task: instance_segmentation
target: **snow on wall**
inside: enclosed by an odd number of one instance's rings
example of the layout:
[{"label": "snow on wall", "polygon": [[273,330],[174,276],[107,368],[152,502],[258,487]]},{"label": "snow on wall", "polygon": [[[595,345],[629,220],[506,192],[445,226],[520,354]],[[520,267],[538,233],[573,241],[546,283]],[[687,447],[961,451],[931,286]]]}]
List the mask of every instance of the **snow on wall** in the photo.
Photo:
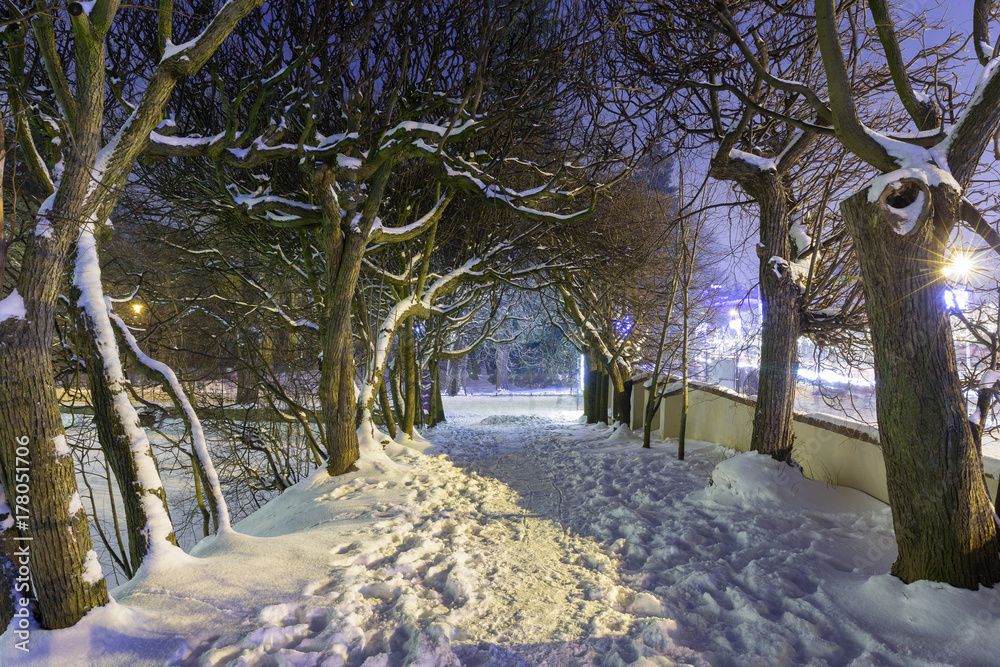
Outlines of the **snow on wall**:
[{"label": "snow on wall", "polygon": [[[793,425],[795,440],[792,457],[803,466],[806,477],[860,490],[884,502],[888,499],[884,462],[877,438],[865,425],[827,415],[805,415],[796,413]],[[691,385],[689,392],[690,406],[687,421],[687,435],[689,439],[716,442],[741,451],[749,450],[753,419],[754,401],[723,387]],[[665,398],[660,411],[661,437],[676,437],[679,431],[680,395],[676,393]],[[635,385],[634,393],[642,386]],[[639,394],[633,393],[633,402]]]}]

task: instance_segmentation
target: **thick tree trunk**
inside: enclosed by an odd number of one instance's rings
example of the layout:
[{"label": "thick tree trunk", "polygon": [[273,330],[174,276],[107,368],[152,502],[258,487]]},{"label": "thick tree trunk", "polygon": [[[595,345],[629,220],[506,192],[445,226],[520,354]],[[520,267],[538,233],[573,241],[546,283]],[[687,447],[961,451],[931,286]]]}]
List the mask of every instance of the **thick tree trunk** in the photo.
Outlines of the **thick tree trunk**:
[{"label": "thick tree trunk", "polygon": [[241,365],[237,370],[236,375],[236,390],[235,403],[242,405],[252,405],[256,404],[258,391],[256,380],[252,373],[245,367]]},{"label": "thick tree trunk", "polygon": [[600,368],[596,373],[598,377],[597,401],[597,421],[600,423],[608,424],[609,403],[609,375]]},{"label": "thick tree trunk", "polygon": [[[32,236],[18,282],[18,292],[23,297],[27,313],[26,319],[8,319],[0,322],[0,445],[5,489],[11,489],[11,505],[17,516],[19,505],[27,515],[26,527],[16,527],[20,536],[31,537],[31,577],[38,603],[37,617],[43,627],[53,629],[71,626],[91,609],[109,602],[105,580],[100,575],[85,513],[81,504],[71,515],[70,500],[78,496],[73,460],[66,443],[53,377],[51,351],[53,342],[55,305],[70,241],[69,235],[64,233],[51,240],[41,236]],[[15,481],[16,468],[23,468],[27,459],[28,493],[21,503]],[[84,579],[83,574],[90,571],[92,562],[96,567],[97,576]],[[25,458],[17,453],[20,446],[28,449]]]},{"label": "thick tree trunk", "polygon": [[775,169],[763,169],[759,165],[729,156],[729,148],[716,157],[712,166],[713,177],[736,182],[758,204],[760,216],[759,243],[758,247],[760,291],[763,319],[759,376],[760,381],[751,437],[751,450],[769,454],[777,460],[789,460],[794,439],[792,425],[798,362],[797,344],[801,331],[801,294],[791,275],[790,263],[793,259],[788,235],[790,224],[786,194],[781,175]]},{"label": "thick tree trunk", "polygon": [[356,230],[343,231],[339,220],[324,216],[323,241],[327,264],[326,315],[320,335],[322,348],[321,377],[319,392],[325,423],[329,454],[327,469],[330,475],[338,475],[357,469],[354,464],[360,455],[356,424],[355,371],[351,317],[353,299],[365,246],[362,234]]},{"label": "thick tree trunk", "polygon": [[[239,19],[253,8],[253,1],[228,2],[200,38],[181,58],[164,60],[149,79],[140,104],[97,167],[98,145],[103,129],[106,62],[104,40],[117,5],[107,5],[111,16],[73,19],[73,91],[59,101],[73,140],[57,190],[43,205],[39,221],[25,251],[17,286],[27,316],[0,321],[0,454],[7,490],[11,490],[18,515],[18,489],[11,485],[18,471],[19,447],[27,448],[29,491],[24,499],[25,528],[16,525],[16,531],[32,538],[31,577],[38,603],[37,617],[43,628],[54,629],[72,625],[91,609],[109,602],[106,584],[92,546],[86,515],[78,496],[73,461],[67,445],[59,411],[51,355],[57,297],[62,283],[68,251],[82,224],[111,211],[118,189],[124,186],[143,142],[155,125],[178,77],[203,65]],[[53,18],[38,17],[39,35]],[[51,73],[59,65],[51,60],[46,64]]]},{"label": "thick tree trunk", "polygon": [[923,195],[923,217],[909,234],[901,235],[891,225],[892,212],[868,200],[867,189],[842,202],[841,208],[854,241],[862,272],[875,361],[878,424],[899,555],[891,572],[905,582],[927,579],[972,589],[1000,581],[997,533],[984,483],[982,458],[969,427],[957,370],[951,327],[944,300],[945,286],[939,274],[948,234],[955,221],[946,216],[957,209],[956,193],[939,188],[932,205],[927,187],[905,181],[899,191],[882,193],[897,210]]},{"label": "thick tree trunk", "polygon": [[405,394],[403,386],[403,368],[402,349],[397,343],[397,354],[395,362],[388,369],[389,385],[392,400],[391,407],[397,428],[401,428],[403,421],[403,405],[405,401]]},{"label": "thick tree trunk", "polygon": [[440,375],[441,371],[440,364],[440,358],[437,357],[429,363],[430,375],[430,392],[428,410],[428,418],[427,422],[430,427],[446,421],[441,394]]},{"label": "thick tree trunk", "polygon": [[615,395],[615,410],[616,414],[615,419],[623,424],[627,427],[630,426],[631,403],[632,387],[631,383],[626,383],[621,391],[616,388]]},{"label": "thick tree trunk", "polygon": [[15,553],[19,545],[14,539],[16,532],[13,522],[13,513],[7,500],[3,485],[2,465],[0,467],[0,627],[6,629],[14,616],[17,599],[28,598],[27,587],[24,592],[17,592],[17,563],[18,557]]},{"label": "thick tree trunk", "polygon": [[[16,287],[25,309],[25,317],[0,320],[0,464],[15,516],[26,516],[14,526],[18,537],[31,537],[31,581],[37,601],[37,618],[42,627],[52,629],[72,626],[91,609],[108,603],[107,587],[93,548],[86,515],[78,494],[73,459],[66,441],[58,406],[52,361],[56,304],[65,274],[65,262],[83,221],[89,220],[98,206],[86,200],[91,193],[103,114],[104,74],[103,34],[100,39],[75,43],[75,101],[80,112],[72,122],[73,150],[69,151],[59,188],[42,204],[35,233],[29,237]],[[27,476],[23,494],[14,481],[22,472]]]},{"label": "thick tree trunk", "polygon": [[798,363],[798,341],[801,331],[801,292],[792,277],[789,262],[791,251],[788,234],[789,224],[785,195],[775,175],[764,173],[752,193],[760,207],[759,284],[763,316],[758,394],[751,438],[751,450],[769,454],[778,461],[790,460],[794,438],[792,426]]}]

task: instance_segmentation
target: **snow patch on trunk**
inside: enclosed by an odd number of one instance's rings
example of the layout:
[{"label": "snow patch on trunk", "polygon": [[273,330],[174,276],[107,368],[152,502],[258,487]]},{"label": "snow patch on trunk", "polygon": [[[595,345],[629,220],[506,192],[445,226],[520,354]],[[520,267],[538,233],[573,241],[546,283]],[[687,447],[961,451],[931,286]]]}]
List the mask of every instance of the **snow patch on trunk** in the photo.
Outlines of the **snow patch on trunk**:
[{"label": "snow patch on trunk", "polygon": [[83,568],[83,572],[80,578],[87,584],[93,585],[99,582],[103,577],[102,569],[95,551],[92,549],[87,552]]},{"label": "snow patch on trunk", "polygon": [[9,295],[0,301],[0,322],[8,319],[25,320],[27,316],[24,300],[15,287]]}]

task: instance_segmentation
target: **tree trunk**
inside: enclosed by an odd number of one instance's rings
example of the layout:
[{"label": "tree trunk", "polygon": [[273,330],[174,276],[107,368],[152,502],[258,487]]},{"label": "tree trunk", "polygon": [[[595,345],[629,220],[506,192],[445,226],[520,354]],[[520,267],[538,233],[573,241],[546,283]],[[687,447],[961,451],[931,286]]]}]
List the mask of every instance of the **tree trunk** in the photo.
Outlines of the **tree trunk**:
[{"label": "tree trunk", "polygon": [[791,252],[788,234],[789,224],[785,195],[776,176],[765,174],[753,194],[760,207],[759,281],[763,315],[758,395],[754,414],[751,450],[769,454],[778,461],[790,460],[794,436],[792,426],[798,362],[797,344],[801,331],[801,315],[800,292],[792,277],[788,262]]},{"label": "tree trunk", "polygon": [[[199,68],[230,32],[234,23],[251,10],[254,3],[246,0],[227,3],[184,59],[188,68],[169,58],[150,77],[141,102],[97,168],[98,144],[103,132],[106,61],[103,42],[117,6],[111,2],[106,20],[73,19],[73,105],[60,101],[73,142],[64,154],[66,159],[62,177],[53,195],[47,198],[23,256],[17,287],[27,316],[0,321],[0,463],[4,471],[5,488],[13,490],[15,515],[20,515],[17,488],[11,484],[17,471],[20,447],[27,448],[29,488],[24,505],[26,527],[16,526],[16,531],[32,538],[31,577],[38,603],[38,619],[43,628],[54,629],[73,625],[88,611],[109,601],[105,579],[92,547],[86,514],[79,502],[73,460],[65,440],[54,381],[51,350],[53,342],[56,305],[69,250],[83,223],[110,212],[120,188],[124,186],[143,142],[156,123],[176,81],[185,72]],[[52,17],[38,19],[43,27]],[[57,63],[46,63],[51,72]]]},{"label": "tree trunk", "polygon": [[651,434],[654,415],[661,401],[661,397],[658,386],[659,378],[662,369],[664,346],[668,329],[673,312],[675,298],[677,293],[678,281],[675,274],[671,282],[670,295],[655,359],[652,376],[648,390],[645,394],[646,400],[643,422],[643,448],[651,448]]},{"label": "tree trunk", "polygon": [[323,243],[327,266],[326,313],[320,335],[322,348],[321,377],[319,392],[325,423],[329,454],[327,469],[330,475],[339,475],[358,468],[354,465],[360,455],[356,424],[355,375],[351,314],[352,303],[366,243],[361,232],[355,229],[342,230],[339,217],[335,219],[325,213],[323,223]]},{"label": "tree trunk", "polygon": [[[249,369],[241,363],[236,372],[236,390],[235,403],[242,405],[256,405],[258,390],[256,379]],[[244,350],[244,358],[249,360],[249,350]]]},{"label": "tree trunk", "polygon": [[586,353],[584,363],[584,414],[586,418],[586,423],[595,425],[598,421],[597,416],[597,394],[599,390],[599,379],[598,374],[593,367],[592,356]]},{"label": "tree trunk", "polygon": [[[970,589],[1000,581],[997,534],[984,482],[982,458],[971,433],[959,380],[950,323],[944,300],[945,285],[939,273],[949,231],[954,226],[957,194],[940,186],[934,196],[924,184],[902,178],[904,184],[893,192],[891,185],[876,203],[870,203],[865,189],[840,204],[854,241],[862,272],[875,361],[877,414],[898,551],[891,573],[908,583],[924,578]],[[901,209],[923,195],[922,217],[908,235],[899,234],[892,225],[894,215],[886,206]]]},{"label": "tree trunk", "polygon": [[481,360],[480,358],[481,350],[476,348],[468,357],[468,372],[470,379],[478,381],[481,369]]},{"label": "tree trunk", "polygon": [[650,387],[646,388],[643,383],[644,394],[646,402],[643,412],[643,448],[651,449],[651,438],[653,426],[653,422],[659,401],[658,388],[657,383],[658,373],[652,376]]},{"label": "tree trunk", "polygon": [[8,503],[3,485],[2,467],[0,467],[0,627],[7,628],[14,616],[17,599],[30,597],[26,589],[23,593],[17,591],[17,557],[15,553],[19,545],[14,538],[16,534],[14,524],[8,522],[13,520],[13,513]]},{"label": "tree trunk", "polygon": [[687,420],[689,409],[689,296],[690,276],[686,274],[682,292],[682,327],[681,366],[682,396],[678,436],[678,460],[684,460],[685,456]]},{"label": "tree trunk", "polygon": [[790,263],[793,259],[788,234],[790,226],[787,198],[781,175],[772,169],[762,169],[759,165],[729,156],[729,148],[713,158],[712,177],[734,181],[758,204],[760,224],[758,249],[759,263],[759,285],[763,316],[758,395],[754,416],[750,447],[754,451],[769,454],[777,460],[788,460],[791,455],[793,436],[792,423],[798,363],[797,344],[801,331],[801,296],[791,274]]},{"label": "tree trunk", "polygon": [[[466,356],[459,359],[449,359],[447,366],[447,391],[449,396],[457,396],[460,387],[464,367],[467,361]],[[454,347],[460,348],[461,344],[461,337]]]},{"label": "tree trunk", "polygon": [[430,393],[428,405],[428,425],[432,427],[442,422],[446,421],[442,402],[440,381],[441,367],[440,357],[436,356],[429,364],[430,380]]},{"label": "tree trunk", "polygon": [[405,394],[403,386],[403,376],[405,371],[403,361],[403,350],[397,339],[397,355],[394,363],[387,369],[392,400],[391,407],[397,428],[401,428],[403,421],[403,407],[405,400]]},{"label": "tree trunk", "polygon": [[[86,515],[81,506],[74,514],[70,514],[70,499],[78,496],[73,460],[66,443],[53,376],[51,352],[53,339],[55,306],[71,235],[63,233],[52,239],[41,236],[31,236],[18,282],[18,292],[23,297],[27,313],[26,319],[8,319],[0,322],[0,429],[0,447],[5,489],[11,489],[11,506],[17,516],[19,504],[27,515],[26,527],[17,526],[19,536],[31,537],[31,576],[38,603],[37,616],[42,627],[53,629],[71,626],[91,609],[109,602],[104,576],[84,579],[81,575],[96,561]],[[23,460],[28,459],[29,492],[25,503],[19,502],[15,477],[16,468],[24,467]],[[22,457],[17,452],[20,447],[26,447],[28,456]],[[76,219],[75,212],[54,219]]]},{"label": "tree trunk", "polygon": [[117,480],[125,511],[131,564],[137,568],[156,545],[157,540],[176,546],[177,542],[168,511],[166,497],[148,438],[139,424],[139,417],[128,396],[128,382],[121,364],[119,350],[105,302],[98,263],[97,245],[92,223],[87,223],[80,235],[74,268],[74,279],[70,288],[70,299],[73,304],[77,348],[85,361],[100,446]]},{"label": "tree trunk", "polygon": [[616,419],[626,427],[630,427],[632,383],[625,383],[623,391],[616,388],[615,395],[615,404]]},{"label": "tree trunk", "polygon": [[397,434],[397,430],[387,391],[385,377],[380,384],[378,392],[379,407],[383,417],[383,421],[389,436],[394,439]]},{"label": "tree trunk", "polygon": [[599,368],[597,372],[598,380],[597,403],[597,421],[600,423],[608,424],[609,401],[609,375]]},{"label": "tree trunk", "polygon": [[[64,178],[51,201],[51,210],[42,212],[37,224],[45,233],[30,235],[16,286],[27,313],[24,318],[0,320],[0,467],[4,473],[3,486],[10,491],[10,504],[16,515],[26,515],[25,526],[14,526],[18,536],[31,537],[31,578],[38,604],[36,617],[43,628],[54,629],[72,626],[90,610],[109,602],[106,584],[93,550],[87,518],[81,504],[71,515],[70,504],[78,495],[74,466],[66,441],[57,399],[52,360],[56,303],[65,273],[65,260],[84,216],[84,201],[91,182],[92,166],[96,152],[97,131],[80,132],[80,141],[69,156]],[[28,494],[20,494],[14,479],[27,466]],[[18,453],[21,447],[27,448],[27,457]]]},{"label": "tree trunk", "polygon": [[399,338],[399,356],[402,367],[403,395],[403,418],[399,428],[412,438],[414,426],[416,422],[419,397],[417,371],[415,355],[415,334],[412,319],[408,319],[403,325]]}]

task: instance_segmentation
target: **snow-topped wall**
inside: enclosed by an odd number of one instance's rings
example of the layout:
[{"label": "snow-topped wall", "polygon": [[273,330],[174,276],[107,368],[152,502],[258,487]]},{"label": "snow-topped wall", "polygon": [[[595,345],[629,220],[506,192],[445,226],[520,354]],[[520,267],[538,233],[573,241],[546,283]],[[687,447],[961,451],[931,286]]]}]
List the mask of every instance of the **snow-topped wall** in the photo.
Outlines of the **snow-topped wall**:
[{"label": "snow-topped wall", "polygon": [[[794,434],[793,457],[802,467],[806,476],[816,480],[857,489],[888,503],[885,467],[876,429],[867,425],[831,415],[795,413],[793,425]],[[689,406],[686,435],[687,439],[714,442],[741,451],[749,450],[755,404],[753,399],[719,386],[691,383],[689,387]],[[653,428],[659,430],[662,438],[678,437],[682,403],[681,387],[669,387],[653,419]],[[631,428],[642,429],[645,404],[650,391],[640,380],[633,383]],[[987,484],[993,498],[997,492],[997,470],[987,461]]]}]

